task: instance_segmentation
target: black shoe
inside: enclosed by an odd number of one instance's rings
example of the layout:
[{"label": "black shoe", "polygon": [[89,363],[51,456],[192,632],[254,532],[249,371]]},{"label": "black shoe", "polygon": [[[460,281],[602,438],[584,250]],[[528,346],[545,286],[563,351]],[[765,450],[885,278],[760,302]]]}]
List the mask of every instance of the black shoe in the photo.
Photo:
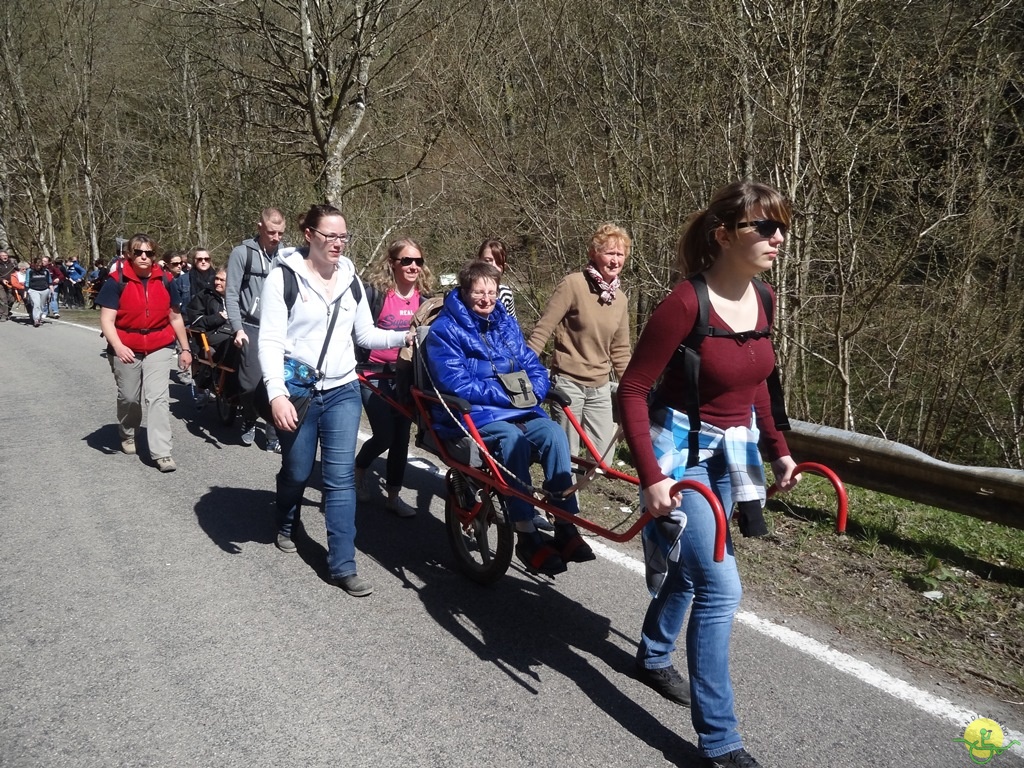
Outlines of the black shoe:
[{"label": "black shoe", "polygon": [[595,560],[596,556],[589,544],[583,539],[575,525],[560,523],[555,525],[554,545],[565,562],[572,562],[581,563]]},{"label": "black shoe", "polygon": [[666,698],[683,706],[690,706],[691,702],[688,683],[673,666],[655,669],[648,669],[637,661],[636,668],[636,675],[639,680],[659,693]]},{"label": "black shoe", "polygon": [[763,768],[745,749],[741,748],[714,758],[703,758],[702,768]]},{"label": "black shoe", "polygon": [[333,578],[332,582],[350,595],[356,597],[362,597],[370,595],[373,591],[372,585],[365,579],[356,574],[352,574],[347,576]]},{"label": "black shoe", "polygon": [[553,546],[549,537],[544,536],[538,531],[518,532],[518,539],[515,549],[515,553],[525,566],[528,572],[552,576],[566,572],[567,568],[557,549]]}]

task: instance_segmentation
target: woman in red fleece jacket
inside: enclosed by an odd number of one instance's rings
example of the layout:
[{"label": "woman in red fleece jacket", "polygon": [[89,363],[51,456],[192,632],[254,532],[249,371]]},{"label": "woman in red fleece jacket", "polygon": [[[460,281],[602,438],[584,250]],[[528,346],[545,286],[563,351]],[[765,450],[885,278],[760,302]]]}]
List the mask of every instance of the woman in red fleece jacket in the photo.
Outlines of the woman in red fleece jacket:
[{"label": "woman in red fleece jacket", "polygon": [[[707,503],[698,493],[670,494],[671,486],[685,477],[710,487],[729,514],[734,503],[759,520],[764,496],[764,475],[757,442],[761,439],[781,488],[790,489],[798,480],[785,440],[773,422],[766,380],[776,365],[768,331],[767,313],[752,280],[775,264],[790,223],[790,206],[775,189],[752,182],[736,182],[716,192],[707,209],[692,215],[678,247],[677,272],[685,277],[657,308],[643,331],[618,391],[625,435],[637,464],[645,506],[656,519],[643,531],[652,599],[644,621],[637,659],[637,674],[643,682],[681,705],[692,704],[692,719],[705,766],[759,767],[757,761],[744,750],[735,712],[728,662],[730,634],[742,591],[730,538],[724,563],[713,563],[714,518]],[[697,318],[698,302],[694,282],[706,283],[709,301],[709,325],[731,334],[706,336],[701,343],[698,384],[700,421],[696,454],[692,455],[686,396],[688,385],[677,349],[691,333]],[[671,654],[691,603],[687,635],[688,686],[672,665]]]}]

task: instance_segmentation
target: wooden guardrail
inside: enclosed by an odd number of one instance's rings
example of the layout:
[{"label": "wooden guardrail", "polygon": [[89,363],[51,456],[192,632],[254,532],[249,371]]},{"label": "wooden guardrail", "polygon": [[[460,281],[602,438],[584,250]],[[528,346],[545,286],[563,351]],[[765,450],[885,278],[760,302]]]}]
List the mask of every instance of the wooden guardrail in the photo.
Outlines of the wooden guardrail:
[{"label": "wooden guardrail", "polygon": [[1024,471],[1006,469],[969,467],[942,462],[907,446],[882,439],[800,421],[792,420],[792,431],[785,433],[795,462],[818,462],[831,468],[845,483],[1024,530]]}]

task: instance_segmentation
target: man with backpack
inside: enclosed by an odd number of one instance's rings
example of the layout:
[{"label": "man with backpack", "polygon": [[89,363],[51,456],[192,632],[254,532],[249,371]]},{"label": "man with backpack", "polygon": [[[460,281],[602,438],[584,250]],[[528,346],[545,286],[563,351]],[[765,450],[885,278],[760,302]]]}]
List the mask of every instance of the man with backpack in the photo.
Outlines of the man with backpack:
[{"label": "man with backpack", "polygon": [[[258,341],[260,318],[260,300],[264,281],[269,272],[286,228],[284,215],[276,207],[262,210],[256,236],[245,240],[233,249],[228,259],[225,305],[235,344],[240,349],[238,373],[243,420],[241,439],[244,445],[251,445],[254,441],[257,415],[253,395],[262,378],[258,355]],[[266,450],[279,453],[279,444],[274,426],[268,422],[266,426]]]},{"label": "man with backpack", "polygon": [[6,250],[0,248],[0,322],[11,320],[11,312],[15,299],[15,292],[10,278],[17,268],[17,262],[11,258]]}]

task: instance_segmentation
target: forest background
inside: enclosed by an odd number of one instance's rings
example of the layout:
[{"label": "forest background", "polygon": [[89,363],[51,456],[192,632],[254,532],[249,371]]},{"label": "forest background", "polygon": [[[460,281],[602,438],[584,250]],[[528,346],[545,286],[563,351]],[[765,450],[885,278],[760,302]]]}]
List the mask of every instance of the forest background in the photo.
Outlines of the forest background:
[{"label": "forest background", "polygon": [[330,200],[341,207],[355,236],[349,254],[362,269],[400,235],[419,240],[435,273],[456,271],[485,236],[501,236],[513,249],[509,272],[524,328],[533,324],[558,278],[584,264],[589,235],[600,221],[624,224],[635,240],[626,278],[636,330],[671,285],[671,262],[683,222],[721,185],[744,176],[773,184],[792,199],[797,215],[782,258],[768,278],[779,290],[778,340],[791,416],[903,442],[947,461],[1024,469],[1024,70],[1024,4],[1010,0],[464,0],[52,0],[46,3],[6,0],[0,11],[0,239],[18,258],[78,256],[86,264],[112,254],[114,237],[148,231],[165,249],[205,245],[223,262],[231,245],[252,234],[259,209],[273,204],[287,213],[295,244],[294,218],[312,202]]}]

